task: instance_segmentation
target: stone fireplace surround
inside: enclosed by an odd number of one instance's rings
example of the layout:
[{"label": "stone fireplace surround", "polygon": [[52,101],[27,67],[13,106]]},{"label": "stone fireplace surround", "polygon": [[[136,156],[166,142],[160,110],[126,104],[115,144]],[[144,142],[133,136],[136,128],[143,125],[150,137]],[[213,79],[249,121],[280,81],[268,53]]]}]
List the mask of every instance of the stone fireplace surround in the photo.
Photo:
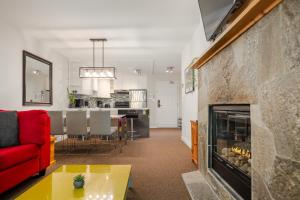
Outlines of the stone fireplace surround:
[{"label": "stone fireplace surround", "polygon": [[208,152],[207,147],[209,106],[217,104],[250,104],[251,119],[252,169],[252,199],[259,200],[264,199],[269,200],[282,199],[286,200],[299,199],[300,195],[300,36],[300,0],[285,0],[238,39],[218,54],[198,71],[198,96],[199,146],[199,169],[201,173],[220,199],[235,199],[228,189],[208,167]]}]

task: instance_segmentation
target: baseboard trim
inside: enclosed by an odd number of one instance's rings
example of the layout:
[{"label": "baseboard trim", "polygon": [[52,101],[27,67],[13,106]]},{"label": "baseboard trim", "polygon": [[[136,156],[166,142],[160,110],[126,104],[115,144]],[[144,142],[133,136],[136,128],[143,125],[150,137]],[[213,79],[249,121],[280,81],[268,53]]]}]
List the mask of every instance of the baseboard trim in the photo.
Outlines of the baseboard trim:
[{"label": "baseboard trim", "polygon": [[191,149],[191,144],[190,144],[185,140],[187,139],[182,136],[181,139],[184,144],[190,149]]}]

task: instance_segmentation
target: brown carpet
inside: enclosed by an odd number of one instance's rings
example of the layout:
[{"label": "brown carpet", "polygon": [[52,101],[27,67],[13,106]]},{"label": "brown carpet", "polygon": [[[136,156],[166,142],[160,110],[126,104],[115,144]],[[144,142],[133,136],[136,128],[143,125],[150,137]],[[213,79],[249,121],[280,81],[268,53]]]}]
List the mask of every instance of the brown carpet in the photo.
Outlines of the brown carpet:
[{"label": "brown carpet", "polygon": [[[129,190],[127,197],[128,200],[185,200],[190,198],[180,174],[191,171],[196,169],[191,160],[191,155],[190,150],[181,140],[180,129],[151,129],[150,134],[150,138],[144,139],[139,139],[132,142],[130,140],[127,145],[123,147],[122,154],[117,151],[112,151],[108,154],[93,154],[71,155],[56,155],[57,163],[49,169],[47,174],[63,164],[132,164],[132,171],[133,189]],[[41,178],[32,178],[4,194],[0,199],[12,199],[17,196],[36,182]]]}]

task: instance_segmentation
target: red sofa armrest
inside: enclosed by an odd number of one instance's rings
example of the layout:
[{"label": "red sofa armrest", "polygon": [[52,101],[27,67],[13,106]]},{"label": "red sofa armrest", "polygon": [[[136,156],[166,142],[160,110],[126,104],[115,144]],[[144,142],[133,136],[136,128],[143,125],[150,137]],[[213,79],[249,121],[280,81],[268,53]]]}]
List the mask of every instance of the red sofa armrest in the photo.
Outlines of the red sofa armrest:
[{"label": "red sofa armrest", "polygon": [[39,165],[40,170],[46,169],[47,165],[48,167],[50,163],[50,119],[47,111],[41,110],[32,110],[28,111],[22,111],[18,112],[19,139],[21,145],[22,144],[37,144],[40,148],[40,167]]},{"label": "red sofa armrest", "polygon": [[19,137],[20,144],[33,144],[42,145],[49,140],[50,142],[50,119],[48,115],[47,111],[39,110],[31,110],[29,111],[19,111],[18,114]]}]

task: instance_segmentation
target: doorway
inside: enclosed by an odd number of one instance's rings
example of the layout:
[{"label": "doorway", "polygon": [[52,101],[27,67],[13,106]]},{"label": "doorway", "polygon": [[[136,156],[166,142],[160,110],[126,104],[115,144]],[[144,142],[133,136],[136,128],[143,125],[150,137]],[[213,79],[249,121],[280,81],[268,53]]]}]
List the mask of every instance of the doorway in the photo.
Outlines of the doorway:
[{"label": "doorway", "polygon": [[173,128],[177,127],[178,113],[178,85],[176,82],[172,81],[158,81],[156,84],[156,91],[155,89],[156,97],[156,123],[158,128]]}]

